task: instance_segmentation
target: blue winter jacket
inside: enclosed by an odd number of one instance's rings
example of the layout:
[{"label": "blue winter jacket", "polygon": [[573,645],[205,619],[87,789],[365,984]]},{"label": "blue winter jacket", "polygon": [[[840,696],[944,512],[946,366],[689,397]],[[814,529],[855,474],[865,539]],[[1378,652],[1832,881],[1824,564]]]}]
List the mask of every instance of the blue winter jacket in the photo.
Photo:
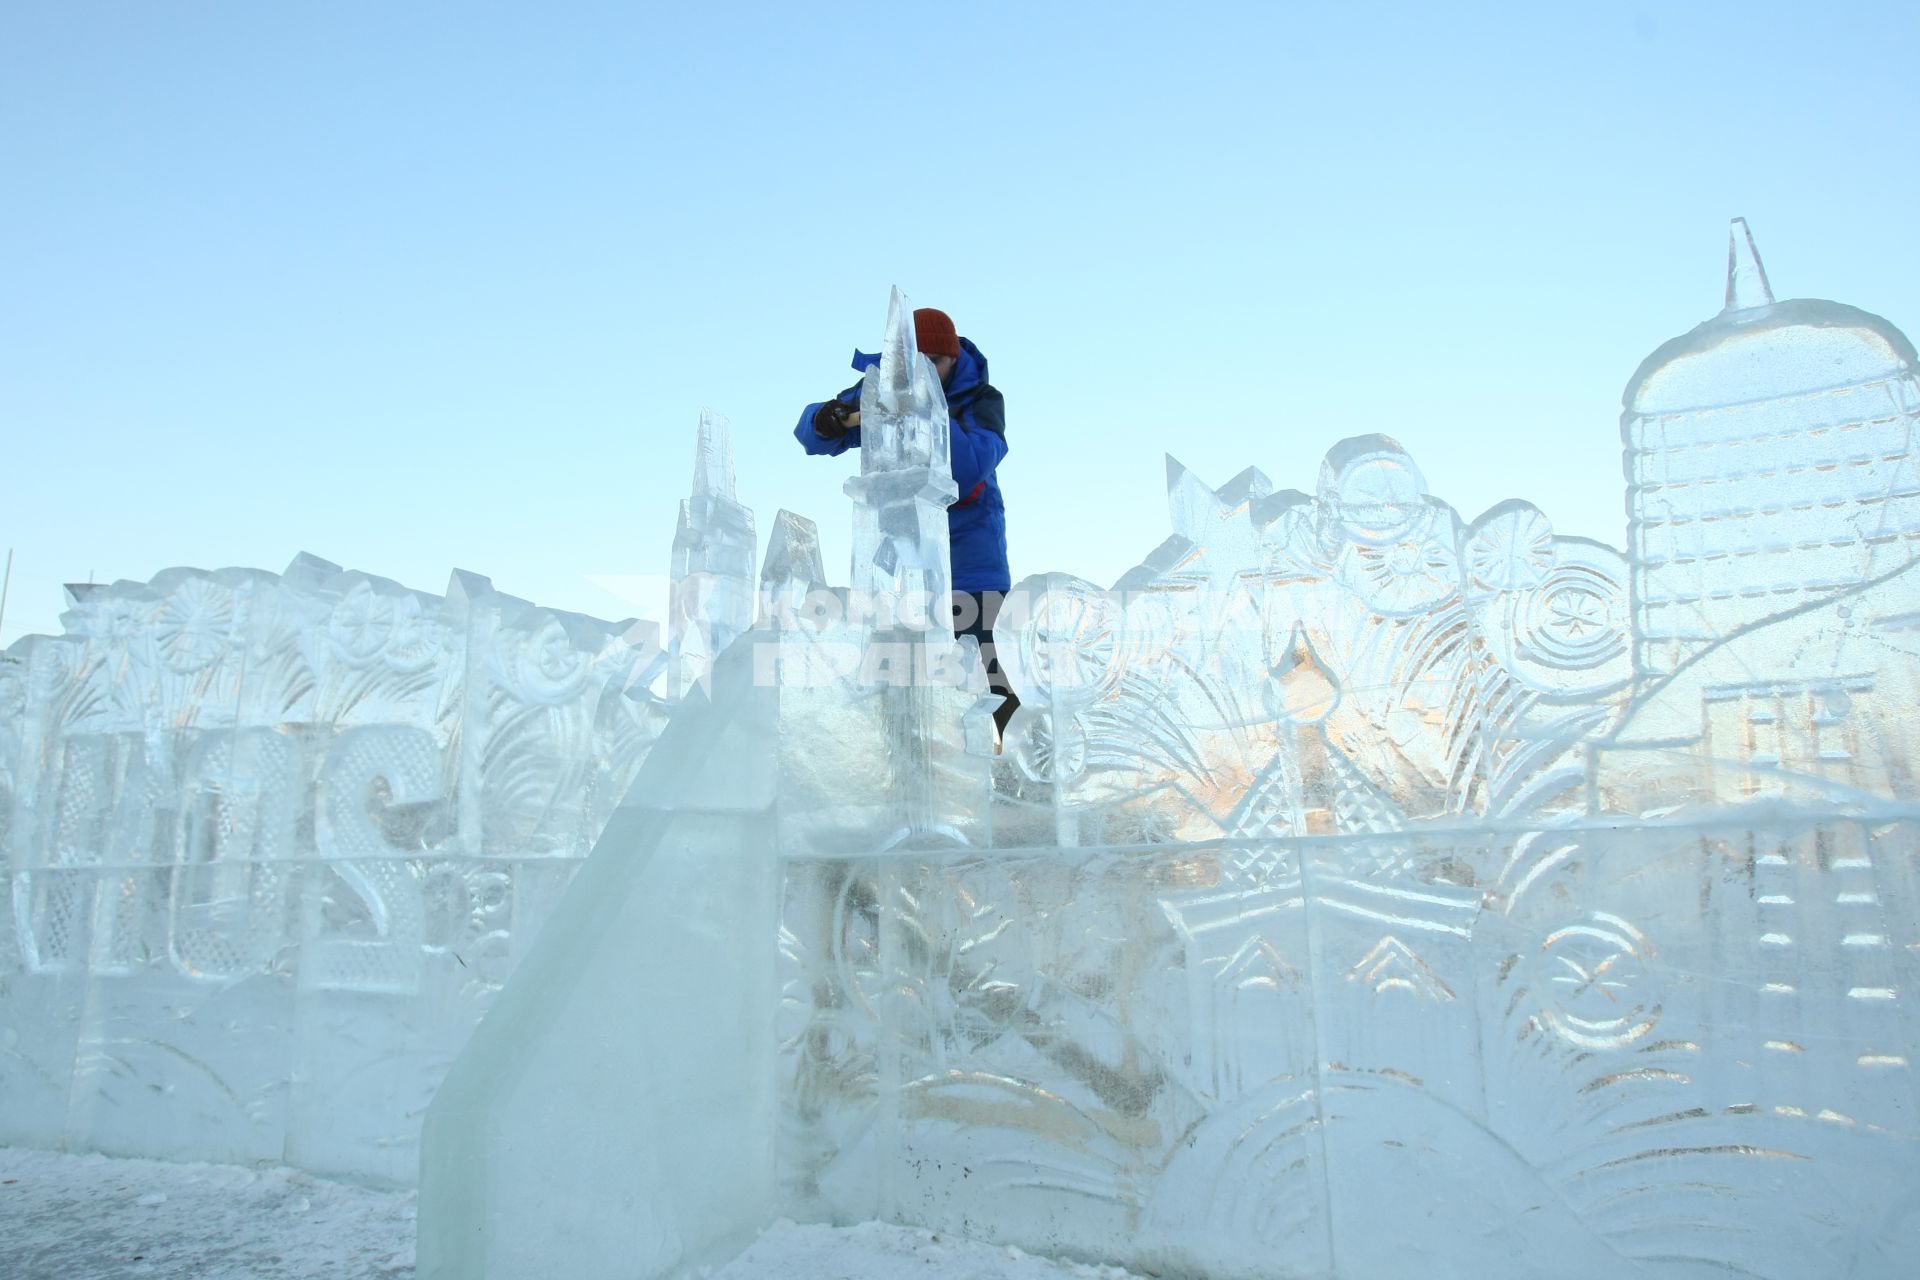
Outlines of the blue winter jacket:
[{"label": "blue winter jacket", "polygon": [[[960,498],[948,509],[953,590],[970,592],[1009,591],[1011,586],[1005,528],[1005,508],[995,469],[1007,453],[1002,394],[988,383],[988,360],[969,339],[961,338],[961,351],[945,387],[950,420],[950,460]],[[813,430],[813,417],[824,402],[815,402],[802,412],[794,434],[809,454],[836,456],[862,443],[857,426],[838,439],[826,439]],[[878,364],[881,357],[855,351],[852,368],[862,372]],[[837,399],[858,405],[859,384],[840,393]]]}]

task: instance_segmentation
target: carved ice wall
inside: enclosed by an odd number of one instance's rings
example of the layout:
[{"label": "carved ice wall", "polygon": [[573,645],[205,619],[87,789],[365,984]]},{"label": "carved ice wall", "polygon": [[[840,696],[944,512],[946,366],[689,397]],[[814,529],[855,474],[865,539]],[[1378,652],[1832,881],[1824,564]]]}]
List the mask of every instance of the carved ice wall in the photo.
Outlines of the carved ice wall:
[{"label": "carved ice wall", "polygon": [[169,570],[150,582],[72,588],[65,635],[23,638],[0,661],[0,1141],[180,1159],[272,1162],[402,1184],[416,1177],[418,1125],[441,1076],[628,788],[666,714],[644,689],[661,661],[652,630],[537,609],[461,572],[439,598],[302,555],[285,572]]},{"label": "carved ice wall", "polygon": [[[1772,302],[1738,224],[1727,309],[1640,370],[1626,396],[1631,554],[1555,534],[1545,513],[1516,501],[1462,521],[1390,438],[1358,436],[1329,451],[1312,493],[1277,491],[1253,469],[1215,490],[1169,460],[1172,536],[1110,592],[1061,574],[1027,580],[997,630],[1023,702],[999,759],[979,740],[972,688],[904,702],[829,650],[875,647],[881,636],[774,609],[716,665],[713,703],[676,719],[533,956],[452,1072],[428,1119],[421,1201],[422,1276],[689,1275],[778,1216],[841,1222],[878,1217],[1186,1277],[1904,1277],[1920,1241],[1913,995],[1920,971],[1920,807],[1911,762],[1920,727],[1920,577],[1909,519],[1916,405],[1913,348],[1886,322],[1828,302]],[[802,523],[783,514],[768,574],[787,595],[820,572]],[[908,731],[956,756],[896,777],[873,754]],[[855,509],[856,572],[887,531]]]},{"label": "carved ice wall", "polygon": [[997,759],[972,652],[943,629],[903,630],[900,605],[945,583],[945,419],[896,298],[883,362],[866,389],[875,445],[852,482],[855,590],[827,588],[811,523],[780,512],[754,594],[753,517],[733,499],[725,424],[706,419],[674,547],[670,658],[645,633],[532,607],[459,573],[442,599],[302,557],[285,573],[170,571],[151,583],[76,590],[65,636],[25,639],[0,657],[0,1140],[182,1158],[277,1161],[374,1180],[407,1181],[426,1099],[500,991],[431,1111],[422,1177],[422,1275],[675,1275],[724,1253],[774,1217],[903,1220],[1176,1275],[1899,1276],[1920,1244],[1913,995],[1920,978],[1920,721],[1920,389],[1912,345],[1886,321],[1829,301],[1774,301],[1743,224],[1734,228],[1726,310],[1648,357],[1625,395],[1628,552],[1555,534],[1545,512],[1517,500],[1463,521],[1386,436],[1337,443],[1304,493],[1248,470],[1216,489],[1168,460],[1171,536],[1110,591],[1060,573],[1029,578],[1000,619],[1001,650],[1024,701]]}]

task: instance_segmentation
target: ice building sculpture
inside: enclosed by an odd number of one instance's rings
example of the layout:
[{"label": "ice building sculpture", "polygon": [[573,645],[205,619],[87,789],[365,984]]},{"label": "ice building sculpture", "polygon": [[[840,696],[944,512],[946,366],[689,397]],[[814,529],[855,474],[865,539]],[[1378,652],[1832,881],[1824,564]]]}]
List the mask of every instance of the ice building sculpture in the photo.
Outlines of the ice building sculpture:
[{"label": "ice building sculpture", "polygon": [[[1913,756],[1920,605],[1908,525],[1916,414],[1914,351],[1886,322],[1829,302],[1772,302],[1738,224],[1727,311],[1648,361],[1626,394],[1630,552],[1556,534],[1544,512],[1514,501],[1463,522],[1389,437],[1360,435],[1329,451],[1311,493],[1278,489],[1254,469],[1215,489],[1169,460],[1170,537],[1110,591],[1059,573],[1022,583],[998,631],[1024,703],[995,758],[974,672],[901,695],[877,654],[902,642],[846,589],[823,591],[811,527],[783,512],[764,563],[770,606],[714,666],[711,700],[677,713],[551,923],[450,1074],[426,1121],[418,1260],[423,1277],[691,1276],[777,1216],[840,1222],[882,1218],[1185,1277],[1904,1277],[1920,1240],[1913,992],[1920,975]],[[854,484],[854,580],[892,592],[933,578],[938,486],[913,475],[925,453],[862,459],[897,482]],[[888,360],[865,400],[911,388],[919,369],[895,308]]]},{"label": "ice building sculpture", "polygon": [[64,635],[26,637],[0,659],[0,1141],[186,1160],[274,1161],[351,1178],[405,1184],[416,1176],[420,1119],[443,1073],[628,788],[667,714],[646,688],[664,661],[651,628],[538,609],[460,571],[438,597],[302,555],[284,572],[169,570],[150,582],[71,587]]},{"label": "ice building sculpture", "polygon": [[1733,232],[1725,311],[1649,355],[1628,386],[1623,424],[1627,455],[1630,550],[1634,556],[1637,662],[1649,677],[1668,676],[1698,653],[1737,631],[1902,569],[1920,548],[1920,459],[1911,448],[1913,423],[1920,408],[1914,349],[1904,334],[1880,318],[1837,303],[1807,300],[1774,301],[1761,260],[1742,221]]}]

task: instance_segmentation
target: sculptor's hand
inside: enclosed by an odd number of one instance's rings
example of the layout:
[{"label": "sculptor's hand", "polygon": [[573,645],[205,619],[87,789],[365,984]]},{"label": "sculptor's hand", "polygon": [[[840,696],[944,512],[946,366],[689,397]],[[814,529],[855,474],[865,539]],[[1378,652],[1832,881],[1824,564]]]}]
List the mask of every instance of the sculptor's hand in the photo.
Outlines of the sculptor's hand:
[{"label": "sculptor's hand", "polygon": [[815,432],[824,439],[837,439],[845,435],[849,428],[858,425],[859,412],[844,401],[832,399],[821,405],[814,415],[812,425]]}]

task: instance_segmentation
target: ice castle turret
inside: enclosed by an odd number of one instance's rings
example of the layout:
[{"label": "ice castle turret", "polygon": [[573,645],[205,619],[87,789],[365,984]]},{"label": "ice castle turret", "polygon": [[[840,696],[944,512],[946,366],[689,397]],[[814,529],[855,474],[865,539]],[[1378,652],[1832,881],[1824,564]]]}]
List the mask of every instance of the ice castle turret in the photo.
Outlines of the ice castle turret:
[{"label": "ice castle turret", "polygon": [[724,417],[703,410],[698,429],[691,495],[681,501],[672,552],[668,696],[677,700],[710,672],[715,657],[753,624],[755,532],[752,510],[735,500],[735,479],[730,425]]},{"label": "ice castle turret", "polygon": [[950,609],[951,575],[948,509],[958,495],[951,471],[947,401],[930,361],[918,351],[911,305],[896,288],[890,298],[886,333],[879,363],[867,370],[861,393],[862,473],[844,484],[853,506],[852,608],[863,623],[864,652],[854,681],[855,697],[878,731],[872,758],[884,766],[882,825],[890,829],[887,846],[970,844],[986,839],[987,782],[980,760],[969,756],[968,710],[974,706],[979,678],[954,640]]},{"label": "ice castle turret", "polygon": [[1915,349],[1902,333],[1878,316],[1836,302],[1802,299],[1776,302],[1744,218],[1732,224],[1725,310],[1650,354],[1626,387],[1623,416],[1636,664],[1643,677],[1668,675],[1704,647],[1749,625],[1891,571],[1920,554],[1920,458],[1910,450],[1920,411]]},{"label": "ice castle turret", "polygon": [[906,621],[929,602],[940,602],[929,622],[951,629],[944,606],[952,585],[947,510],[959,494],[951,473],[946,400],[929,361],[918,352],[910,306],[896,288],[890,298],[886,337],[879,365],[868,369],[861,393],[862,473],[846,482],[845,491],[854,501],[852,588],[876,602],[890,601],[904,609]]}]

